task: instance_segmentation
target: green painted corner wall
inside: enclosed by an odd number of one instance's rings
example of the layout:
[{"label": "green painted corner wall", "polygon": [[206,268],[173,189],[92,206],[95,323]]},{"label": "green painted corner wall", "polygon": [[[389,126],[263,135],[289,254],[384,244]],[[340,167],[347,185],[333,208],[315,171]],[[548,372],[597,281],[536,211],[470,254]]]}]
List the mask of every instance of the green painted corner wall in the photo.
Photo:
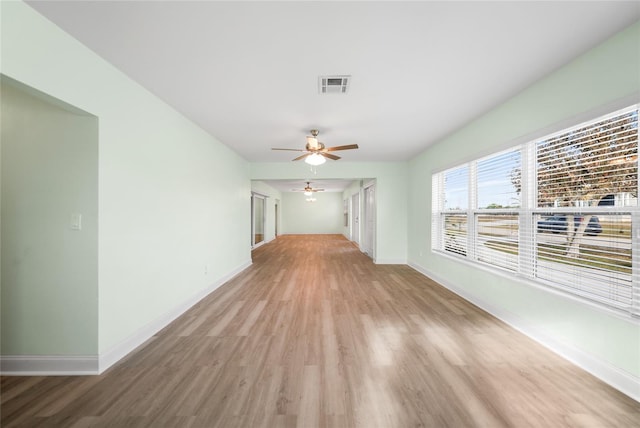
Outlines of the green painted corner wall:
[{"label": "green painted corner wall", "polygon": [[[2,55],[0,65],[2,74],[88,112],[98,118],[98,315],[97,352],[103,355],[126,344],[155,322],[250,262],[250,187],[248,163],[239,156],[22,2],[1,2]],[[42,349],[45,354],[54,353],[54,349]]]},{"label": "green painted corner wall", "polygon": [[[3,77],[0,85],[1,101],[1,208],[1,243],[2,253],[0,347],[2,355],[96,355],[98,346],[98,118],[74,111]],[[79,231],[71,227],[71,215],[80,215]]]},{"label": "green painted corner wall", "polygon": [[343,211],[342,198],[342,193],[317,192],[312,196],[316,200],[312,202],[307,201],[307,197],[302,193],[284,192],[282,201],[283,205],[282,216],[283,234],[342,234]]}]

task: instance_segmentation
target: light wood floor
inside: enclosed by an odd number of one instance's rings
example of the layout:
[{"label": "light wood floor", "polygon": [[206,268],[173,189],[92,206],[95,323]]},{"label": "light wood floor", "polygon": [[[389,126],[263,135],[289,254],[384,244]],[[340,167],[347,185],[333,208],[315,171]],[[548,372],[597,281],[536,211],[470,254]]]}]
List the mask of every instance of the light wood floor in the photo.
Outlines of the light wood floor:
[{"label": "light wood floor", "polygon": [[640,427],[640,404],[621,394],[408,267],[375,265],[343,237],[332,235],[282,237],[253,251],[254,265],[214,292],[144,345],[101,376],[73,377],[3,377],[1,382],[2,426],[103,427],[421,427]]}]

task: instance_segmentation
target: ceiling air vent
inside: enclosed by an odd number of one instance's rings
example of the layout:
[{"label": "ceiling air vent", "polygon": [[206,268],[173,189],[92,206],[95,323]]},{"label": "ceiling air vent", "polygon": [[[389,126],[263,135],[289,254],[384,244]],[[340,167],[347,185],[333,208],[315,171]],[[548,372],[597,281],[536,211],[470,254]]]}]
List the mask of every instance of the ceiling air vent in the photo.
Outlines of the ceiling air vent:
[{"label": "ceiling air vent", "polygon": [[339,76],[319,76],[319,90],[320,94],[343,94],[347,93],[348,89],[348,85],[352,77],[348,75],[343,75]]}]

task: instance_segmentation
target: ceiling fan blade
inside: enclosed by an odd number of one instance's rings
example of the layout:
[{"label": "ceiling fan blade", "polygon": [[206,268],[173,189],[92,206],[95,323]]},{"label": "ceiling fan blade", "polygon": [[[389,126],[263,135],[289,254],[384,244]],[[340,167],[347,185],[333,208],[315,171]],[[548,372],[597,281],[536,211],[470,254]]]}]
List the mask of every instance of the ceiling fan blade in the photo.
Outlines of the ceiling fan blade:
[{"label": "ceiling fan blade", "polygon": [[313,189],[310,191],[315,192],[320,192],[326,190],[324,189]]},{"label": "ceiling fan blade", "polygon": [[297,151],[302,152],[307,150],[298,149],[280,148],[273,148],[270,150],[287,151]]},{"label": "ceiling fan blade", "polygon": [[298,157],[293,159],[292,161],[295,161],[300,160],[306,158],[306,157],[311,155],[311,153],[306,153]]},{"label": "ceiling fan blade", "polygon": [[331,151],[344,150],[357,149],[359,148],[357,144],[353,144],[349,145],[337,146],[335,147],[325,148],[324,151]]},{"label": "ceiling fan blade", "polygon": [[319,154],[325,157],[333,160],[337,160],[341,158],[340,157],[329,153],[320,152]]}]

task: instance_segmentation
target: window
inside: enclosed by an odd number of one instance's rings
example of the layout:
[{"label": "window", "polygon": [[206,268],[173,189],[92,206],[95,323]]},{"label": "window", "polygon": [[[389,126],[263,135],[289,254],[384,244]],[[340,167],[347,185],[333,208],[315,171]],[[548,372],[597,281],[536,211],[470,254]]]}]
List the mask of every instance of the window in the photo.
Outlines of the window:
[{"label": "window", "polygon": [[445,230],[444,245],[444,250],[457,254],[463,255],[467,254],[467,214],[447,214],[444,215]]},{"label": "window", "polygon": [[432,249],[437,251],[502,270],[575,295],[639,316],[640,312],[640,287],[638,283],[638,239],[634,239],[632,231],[640,225],[640,211],[638,204],[638,109],[636,105],[505,151],[482,158],[433,175],[432,224]]},{"label": "window", "polygon": [[519,228],[519,220],[517,214],[505,214],[501,213],[491,214],[478,213],[475,218],[477,226],[476,251],[477,261],[504,268],[512,271],[516,271],[518,267],[519,244],[518,240]]},{"label": "window", "polygon": [[444,209],[448,211],[457,211],[466,210],[468,206],[468,181],[469,179],[467,167],[460,167],[446,172],[444,176],[444,190],[445,194]]},{"label": "window", "polygon": [[521,167],[521,154],[519,149],[498,154],[478,161],[477,164],[477,180],[478,208],[483,209],[489,209],[518,208],[520,205],[519,178]]},{"label": "window", "polygon": [[497,154],[477,161],[476,166],[476,175],[478,210],[475,214],[476,235],[475,252],[478,261],[517,272],[518,265],[519,243],[519,223],[516,209],[520,207],[520,196],[515,182],[521,169],[521,154],[519,149]]},{"label": "window", "polygon": [[612,195],[615,203],[615,195],[634,194],[633,200],[628,199],[631,205],[637,205],[637,198],[638,113],[637,109],[601,119],[595,122],[575,128],[536,142],[537,180],[537,207],[596,206],[606,195]]},{"label": "window", "polygon": [[444,215],[444,250],[457,254],[466,255],[467,251],[467,224],[468,190],[469,176],[467,167],[461,167],[447,172],[444,176],[444,209],[446,212]]}]

